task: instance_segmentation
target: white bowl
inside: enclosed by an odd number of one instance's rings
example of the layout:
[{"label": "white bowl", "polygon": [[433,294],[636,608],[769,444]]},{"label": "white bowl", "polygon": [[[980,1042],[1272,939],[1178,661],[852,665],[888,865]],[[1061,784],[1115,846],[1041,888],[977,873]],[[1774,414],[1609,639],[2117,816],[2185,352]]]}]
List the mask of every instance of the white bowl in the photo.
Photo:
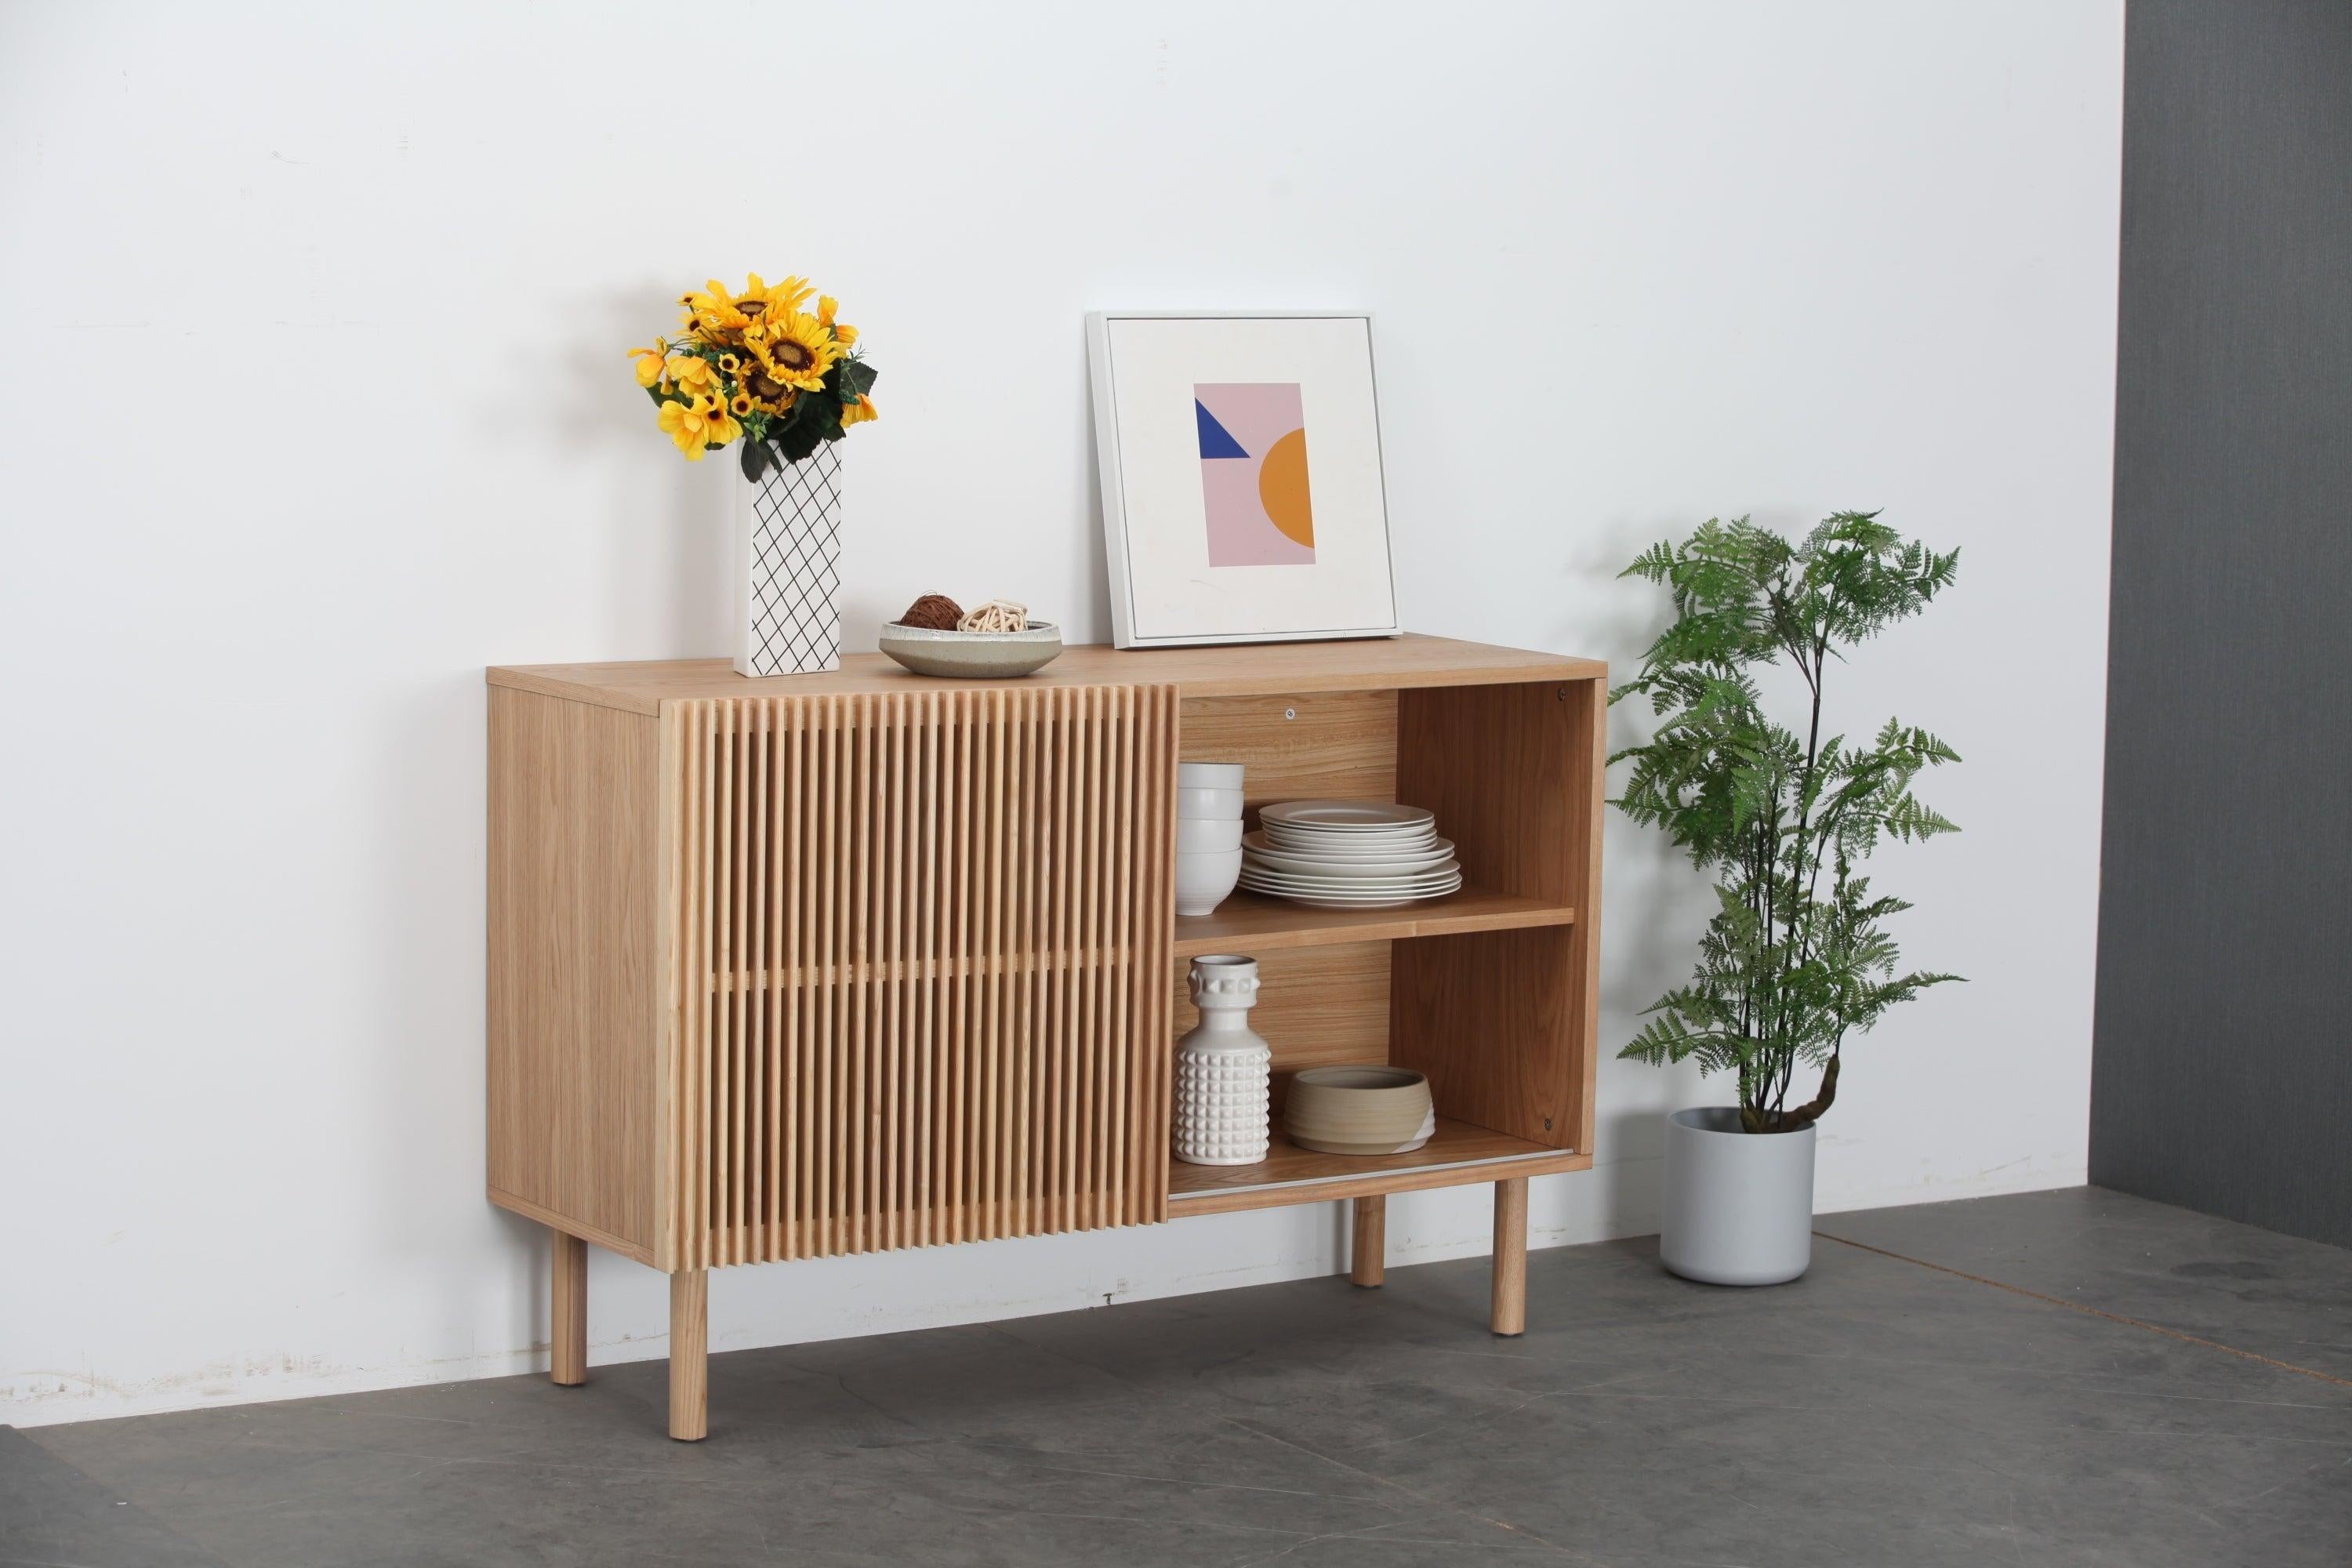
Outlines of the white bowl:
[{"label": "white bowl", "polygon": [[1181,762],[1178,769],[1179,786],[1237,791],[1244,787],[1244,764],[1199,762]]},{"label": "white bowl", "polygon": [[1238,848],[1229,851],[1179,853],[1176,858],[1175,895],[1177,914],[1193,916],[1210,914],[1231,893],[1238,879],[1243,854]]},{"label": "white bowl", "polygon": [[1237,788],[1180,787],[1177,792],[1177,816],[1181,819],[1239,820],[1244,803],[1243,792]]},{"label": "white bowl", "polygon": [[1025,631],[1014,633],[982,633],[910,627],[893,622],[881,626],[877,642],[880,650],[900,665],[918,675],[960,679],[1003,679],[1027,675],[1051,662],[1063,649],[1059,627],[1051,622],[1033,621]]},{"label": "white bowl", "polygon": [[1176,848],[1181,853],[1219,852],[1238,849],[1242,841],[1242,820],[1236,816],[1230,818],[1186,818],[1178,820]]}]

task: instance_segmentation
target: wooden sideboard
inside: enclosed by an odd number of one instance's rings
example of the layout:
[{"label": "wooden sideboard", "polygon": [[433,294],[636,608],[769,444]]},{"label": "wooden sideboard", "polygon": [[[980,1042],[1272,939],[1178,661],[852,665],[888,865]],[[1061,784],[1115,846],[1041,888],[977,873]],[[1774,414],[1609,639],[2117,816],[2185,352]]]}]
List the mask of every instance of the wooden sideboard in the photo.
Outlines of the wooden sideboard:
[{"label": "wooden sideboard", "polygon": [[[585,1379],[585,1245],[599,1245],[671,1276],[670,1435],[694,1440],[707,1433],[707,1270],[720,1267],[1165,1221],[1241,1209],[1352,1199],[1355,1284],[1380,1284],[1386,1194],[1482,1182],[1496,1186],[1493,1331],[1522,1330],[1527,1178],[1591,1165],[1606,669],[1601,663],[1422,637],[1130,652],[1078,646],[1037,675],[1004,683],[919,679],[870,654],[824,675],[745,679],[719,659],[489,669],[488,1195],[553,1230],[552,1378]],[[1457,849],[1466,884],[1449,899],[1398,910],[1325,911],[1237,892],[1208,917],[1172,914],[1173,777],[1178,759],[1244,762],[1248,802],[1346,796],[1427,805]],[[1188,1166],[1169,1158],[1172,1040],[1193,1023],[1184,980],[1192,955],[1227,951],[1257,957],[1264,984],[1251,1022],[1273,1047],[1277,1119],[1268,1158],[1248,1167]],[[1277,1112],[1287,1074],[1321,1062],[1395,1062],[1427,1073],[1439,1116],[1436,1136],[1412,1154],[1351,1158],[1306,1152],[1283,1140]]]}]

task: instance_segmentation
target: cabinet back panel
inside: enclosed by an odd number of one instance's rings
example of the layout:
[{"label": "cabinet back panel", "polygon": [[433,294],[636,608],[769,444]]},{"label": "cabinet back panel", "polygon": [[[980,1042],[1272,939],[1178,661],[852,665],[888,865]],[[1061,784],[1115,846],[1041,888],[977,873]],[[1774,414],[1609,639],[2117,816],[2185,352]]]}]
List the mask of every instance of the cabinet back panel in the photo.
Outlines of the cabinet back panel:
[{"label": "cabinet back panel", "polygon": [[1164,1218],[1169,1016],[1160,980],[1170,961],[1175,697],[1170,688],[1039,688],[692,701],[671,706],[681,779],[677,911],[681,926],[677,1188],[682,1268],[695,1268],[1138,1223]]},{"label": "cabinet back panel", "polygon": [[[1384,1063],[1389,1058],[1391,943],[1377,942],[1316,948],[1276,950],[1258,955],[1261,987],[1250,1017],[1251,1027],[1265,1039],[1273,1054],[1273,1106],[1278,1116],[1291,1074],[1303,1068],[1338,1063]],[[1197,1025],[1198,1014],[1189,999],[1189,960],[1175,962],[1174,1034],[1179,1037]]]},{"label": "cabinet back panel", "polygon": [[1270,802],[1315,798],[1394,799],[1397,775],[1398,692],[1388,690],[1303,693],[1285,696],[1187,699],[1182,704],[1181,760],[1244,763],[1246,816],[1255,828],[1256,808]]}]

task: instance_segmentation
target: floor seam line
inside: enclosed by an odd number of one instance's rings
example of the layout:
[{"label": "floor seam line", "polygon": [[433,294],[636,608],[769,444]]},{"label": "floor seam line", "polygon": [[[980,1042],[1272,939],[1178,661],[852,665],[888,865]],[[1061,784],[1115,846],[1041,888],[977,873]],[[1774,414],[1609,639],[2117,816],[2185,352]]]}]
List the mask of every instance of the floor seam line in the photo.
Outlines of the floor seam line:
[{"label": "floor seam line", "polygon": [[1816,1230],[1812,1234],[1818,1237],[2086,1315],[2214,1350],[2341,1387],[2352,1388],[2352,1379],[2347,1379],[2126,1315],[2117,1313],[1852,1239]]}]

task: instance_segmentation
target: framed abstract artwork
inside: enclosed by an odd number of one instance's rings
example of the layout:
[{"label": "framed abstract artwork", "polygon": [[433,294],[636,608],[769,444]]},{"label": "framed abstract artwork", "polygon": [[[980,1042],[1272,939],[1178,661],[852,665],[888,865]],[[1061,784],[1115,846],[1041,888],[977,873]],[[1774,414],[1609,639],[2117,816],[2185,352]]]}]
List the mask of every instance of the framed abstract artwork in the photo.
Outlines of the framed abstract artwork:
[{"label": "framed abstract artwork", "polygon": [[1087,327],[1114,636],[1118,647],[1385,636],[1398,633],[1369,315],[1325,312],[1195,313],[1095,312]]}]

